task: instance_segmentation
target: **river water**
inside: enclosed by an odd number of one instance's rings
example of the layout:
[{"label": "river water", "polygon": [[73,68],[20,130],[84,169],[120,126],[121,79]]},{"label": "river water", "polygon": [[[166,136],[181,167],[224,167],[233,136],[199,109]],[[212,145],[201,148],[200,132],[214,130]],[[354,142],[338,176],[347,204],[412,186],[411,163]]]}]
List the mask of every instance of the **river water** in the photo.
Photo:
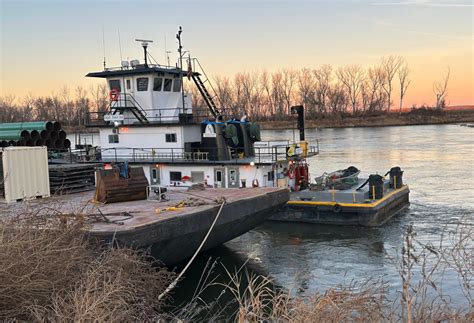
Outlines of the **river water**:
[{"label": "river water", "polygon": [[[326,129],[313,129],[305,131],[307,140],[314,144],[319,141],[320,155],[310,158],[310,173],[312,178],[328,172],[354,165],[361,170],[361,177],[374,173],[383,174],[393,166],[400,166],[404,171],[404,182],[410,186],[410,207],[380,228],[351,227],[268,222],[218,248],[209,251],[198,257],[175,293],[176,302],[185,300],[195,290],[204,267],[210,258],[218,262],[211,275],[219,281],[228,282],[223,266],[231,271],[244,266],[251,272],[272,277],[276,285],[288,289],[295,295],[307,295],[339,284],[381,278],[390,285],[389,292],[393,296],[396,290],[401,290],[401,281],[394,261],[400,253],[406,228],[409,224],[413,225],[418,241],[438,244],[444,232],[454,230],[458,222],[474,225],[474,129],[457,125],[425,125],[420,126]],[[448,271],[443,280],[443,290],[451,296],[454,303],[465,303],[455,274]],[[262,140],[293,140],[293,130],[275,130],[262,132]],[[216,297],[217,290],[211,288],[202,295],[210,300]]]}]

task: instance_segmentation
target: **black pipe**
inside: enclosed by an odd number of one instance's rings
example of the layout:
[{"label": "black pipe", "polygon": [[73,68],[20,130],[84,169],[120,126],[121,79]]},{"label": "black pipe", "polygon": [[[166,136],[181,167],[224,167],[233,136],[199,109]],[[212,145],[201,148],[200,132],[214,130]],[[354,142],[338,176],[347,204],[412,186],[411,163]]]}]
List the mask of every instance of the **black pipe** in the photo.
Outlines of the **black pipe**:
[{"label": "black pipe", "polygon": [[36,130],[32,130],[30,133],[31,139],[36,140],[40,139],[40,133]]},{"label": "black pipe", "polygon": [[49,138],[54,142],[58,137],[58,132],[54,130],[50,132]]},{"label": "black pipe", "polygon": [[58,121],[54,121],[53,124],[53,129],[54,131],[58,131],[61,130],[61,125]]},{"label": "black pipe", "polygon": [[40,133],[40,135],[41,139],[46,140],[49,136],[50,131],[46,130],[42,130]]},{"label": "black pipe", "polygon": [[60,139],[62,140],[66,139],[67,135],[65,131],[64,130],[60,130],[58,133],[59,140]]},{"label": "black pipe", "polygon": [[64,150],[65,149],[69,149],[71,147],[71,143],[69,139],[65,139],[63,143]]}]

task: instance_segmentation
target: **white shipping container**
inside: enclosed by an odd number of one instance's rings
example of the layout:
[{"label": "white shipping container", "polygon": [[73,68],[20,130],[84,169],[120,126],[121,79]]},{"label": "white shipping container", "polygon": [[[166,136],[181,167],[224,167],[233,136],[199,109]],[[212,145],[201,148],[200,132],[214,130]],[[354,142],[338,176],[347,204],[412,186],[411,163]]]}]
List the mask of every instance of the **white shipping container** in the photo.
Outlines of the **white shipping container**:
[{"label": "white shipping container", "polygon": [[5,201],[8,203],[19,200],[40,197],[50,197],[49,173],[47,147],[7,147],[2,150],[3,178],[4,183]]}]

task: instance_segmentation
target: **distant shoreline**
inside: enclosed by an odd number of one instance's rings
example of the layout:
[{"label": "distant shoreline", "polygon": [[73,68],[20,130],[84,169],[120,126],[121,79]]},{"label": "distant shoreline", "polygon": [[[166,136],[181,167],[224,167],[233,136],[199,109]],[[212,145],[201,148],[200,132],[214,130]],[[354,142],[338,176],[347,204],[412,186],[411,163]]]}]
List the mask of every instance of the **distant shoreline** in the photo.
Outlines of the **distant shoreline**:
[{"label": "distant shoreline", "polygon": [[[331,116],[323,118],[311,119],[307,117],[305,123],[306,129],[317,128],[343,128],[366,127],[403,126],[441,124],[468,123],[474,123],[474,110],[454,110],[440,111],[424,110],[426,111],[406,112],[401,115],[395,113],[385,114],[374,116],[357,117],[349,116],[335,118]],[[260,125],[262,130],[272,130],[291,129],[296,128],[296,119],[291,115],[290,120],[280,121],[255,121]],[[63,126],[68,133],[98,133],[98,128],[87,128],[83,126]]]},{"label": "distant shoreline", "polygon": [[[325,118],[312,119],[306,118],[305,125],[306,129],[317,128],[343,128],[366,127],[404,126],[421,125],[449,124],[462,123],[469,123],[474,122],[474,110],[452,110],[450,111],[443,111],[437,112],[431,111],[427,111],[412,113],[404,113],[400,115],[395,113],[374,116],[356,117],[351,116],[335,118],[331,117]],[[262,121],[258,122],[263,130],[275,130],[296,128],[296,118],[290,118],[293,120],[277,121]]]}]

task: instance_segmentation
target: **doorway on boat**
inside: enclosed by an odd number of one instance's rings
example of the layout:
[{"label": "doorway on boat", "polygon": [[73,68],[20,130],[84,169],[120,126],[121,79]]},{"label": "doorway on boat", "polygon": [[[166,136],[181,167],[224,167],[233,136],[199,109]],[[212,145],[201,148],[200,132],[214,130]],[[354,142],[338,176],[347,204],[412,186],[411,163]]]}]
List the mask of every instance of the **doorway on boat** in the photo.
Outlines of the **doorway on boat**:
[{"label": "doorway on boat", "polygon": [[239,170],[238,168],[230,167],[228,169],[228,188],[238,188],[240,187],[239,182],[240,182],[239,175]]},{"label": "doorway on boat", "polygon": [[217,188],[224,188],[226,187],[225,182],[225,168],[215,168],[214,171],[214,187]]},{"label": "doorway on boat", "polygon": [[155,165],[150,167],[150,185],[159,185],[160,183],[160,170],[158,166]]}]

